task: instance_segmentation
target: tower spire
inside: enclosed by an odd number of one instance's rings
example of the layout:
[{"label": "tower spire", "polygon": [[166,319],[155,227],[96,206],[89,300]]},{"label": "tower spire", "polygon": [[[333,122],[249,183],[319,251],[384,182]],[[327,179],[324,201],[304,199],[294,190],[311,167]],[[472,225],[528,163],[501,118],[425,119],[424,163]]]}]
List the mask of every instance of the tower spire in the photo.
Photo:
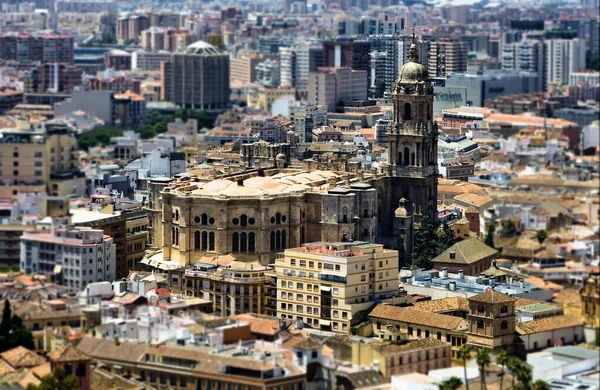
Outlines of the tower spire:
[{"label": "tower spire", "polygon": [[418,59],[416,51],[416,39],[415,30],[413,26],[413,31],[411,37],[411,45],[409,51],[408,61],[413,62],[418,62]]}]

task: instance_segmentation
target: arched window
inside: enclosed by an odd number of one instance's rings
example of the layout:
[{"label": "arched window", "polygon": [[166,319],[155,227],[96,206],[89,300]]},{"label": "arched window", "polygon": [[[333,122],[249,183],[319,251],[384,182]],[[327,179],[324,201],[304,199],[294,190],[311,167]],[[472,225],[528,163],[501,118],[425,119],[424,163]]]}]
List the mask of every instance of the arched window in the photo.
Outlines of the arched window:
[{"label": "arched window", "polygon": [[276,224],[279,225],[281,224],[281,215],[282,214],[278,213],[276,215]]},{"label": "arched window", "polygon": [[276,236],[274,231],[271,231],[270,236],[270,249],[273,250],[275,249],[276,239],[275,235]]},{"label": "arched window", "polygon": [[508,307],[505,305],[504,304],[501,308],[500,312],[503,313],[508,313]]},{"label": "arched window", "polygon": [[282,242],[282,244],[281,249],[285,249],[286,247],[286,230],[282,230],[281,238]]},{"label": "arched window", "polygon": [[199,250],[200,248],[200,231],[195,231],[194,234],[194,248],[195,250]]},{"label": "arched window", "polygon": [[478,329],[482,329],[484,328],[484,324],[482,320],[478,320],[477,323],[477,327]]},{"label": "arched window", "polygon": [[206,231],[205,231],[203,232],[202,233],[202,250],[205,251],[208,249],[208,235]]},{"label": "arched window", "polygon": [[415,153],[413,153],[415,152],[411,153],[411,165],[414,166],[416,165],[415,157]]},{"label": "arched window", "polygon": [[300,236],[300,240],[301,242],[299,243],[304,244],[305,242],[305,232],[304,227],[301,227]]},{"label": "arched window", "polygon": [[240,235],[240,252],[245,253],[247,252],[247,233],[243,232]]},{"label": "arched window", "polygon": [[347,207],[345,207],[342,209],[343,217],[343,223],[348,223],[348,217],[347,215],[348,211]]},{"label": "arched window", "polygon": [[175,227],[172,227],[172,237],[171,239],[172,245],[176,245],[176,231]]},{"label": "arched window", "polygon": [[403,120],[411,120],[412,118],[411,107],[410,103],[405,103],[404,105]]},{"label": "arched window", "polygon": [[246,215],[244,214],[243,214],[240,219],[241,222],[240,223],[241,226],[247,226],[248,219]]},{"label": "arched window", "polygon": [[280,249],[281,247],[281,231],[276,231],[276,246],[275,244],[276,249]]},{"label": "arched window", "polygon": [[203,213],[201,216],[201,224],[203,225],[207,225],[208,223],[208,217],[206,213]]},{"label": "arched window", "polygon": [[410,155],[409,149],[410,148],[406,147],[404,149],[404,161],[403,165],[407,166],[409,165],[409,161]]},{"label": "arched window", "polygon": [[506,321],[502,321],[501,324],[501,329],[504,330],[508,329],[508,322]]},{"label": "arched window", "polygon": [[179,210],[176,210],[175,213],[175,220],[179,220]]},{"label": "arched window", "polygon": [[235,232],[237,233],[233,233],[232,238],[232,252],[236,253],[239,252],[239,233]]},{"label": "arched window", "polygon": [[214,251],[215,249],[215,234],[214,232],[210,232],[209,235],[209,251]]},{"label": "arched window", "polygon": [[251,252],[255,252],[255,233],[251,232],[249,233],[248,234],[248,251]]},{"label": "arched window", "polygon": [[398,165],[403,165],[402,154],[402,152],[398,152],[397,166]]},{"label": "arched window", "polygon": [[482,305],[478,305],[477,311],[478,313],[482,313],[486,310],[484,310],[484,306]]},{"label": "arched window", "polygon": [[177,228],[175,232],[176,236],[175,234],[175,245],[179,246],[179,229]]}]

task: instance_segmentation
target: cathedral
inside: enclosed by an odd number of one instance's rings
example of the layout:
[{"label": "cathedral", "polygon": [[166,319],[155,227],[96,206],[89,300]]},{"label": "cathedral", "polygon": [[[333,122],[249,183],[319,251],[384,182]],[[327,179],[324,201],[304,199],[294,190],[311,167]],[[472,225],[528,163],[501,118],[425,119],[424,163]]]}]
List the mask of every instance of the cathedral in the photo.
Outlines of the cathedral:
[{"label": "cathedral", "polygon": [[[205,255],[233,254],[240,261],[258,261],[263,264],[271,264],[284,249],[296,247],[307,242],[332,242],[353,241],[376,242],[399,251],[399,265],[409,265],[412,251],[414,230],[426,215],[435,223],[437,212],[437,130],[432,118],[433,90],[425,67],[419,63],[413,43],[408,61],[402,68],[392,90],[393,118],[387,131],[388,161],[375,170],[364,172],[359,169],[360,163],[350,161],[345,167],[318,169],[312,160],[304,160],[302,168],[289,168],[289,158],[278,145],[248,147],[242,148],[239,171],[219,175],[187,175],[173,180],[151,180],[149,184],[150,243],[163,249],[164,260],[174,261],[185,266],[194,264]],[[268,167],[256,163],[257,158],[266,159]]]},{"label": "cathedral", "polygon": [[409,263],[412,250],[413,233],[416,226],[425,215],[435,224],[437,213],[437,128],[433,120],[433,87],[430,82],[426,68],[418,60],[414,42],[410,49],[408,60],[401,69],[392,91],[393,111],[393,119],[388,128],[387,135],[388,159],[388,174],[384,177],[375,179],[372,184],[378,191],[378,239],[389,247],[400,250],[400,264],[405,265]]}]

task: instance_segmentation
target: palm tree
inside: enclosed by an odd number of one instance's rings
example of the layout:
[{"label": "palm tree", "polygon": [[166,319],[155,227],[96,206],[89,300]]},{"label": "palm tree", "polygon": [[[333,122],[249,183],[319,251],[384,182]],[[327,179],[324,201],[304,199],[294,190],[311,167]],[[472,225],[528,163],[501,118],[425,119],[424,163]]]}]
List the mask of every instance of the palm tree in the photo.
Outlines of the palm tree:
[{"label": "palm tree", "polygon": [[542,380],[538,380],[534,382],[532,386],[532,390],[549,390],[551,389],[548,383]]},{"label": "palm tree", "polygon": [[505,374],[505,370],[507,362],[509,358],[509,356],[506,350],[504,350],[497,356],[496,361],[497,364],[502,366],[502,368],[500,380],[500,390],[503,390],[503,382]]},{"label": "palm tree", "polygon": [[466,389],[467,390],[469,390],[469,387],[467,373],[467,360],[470,359],[471,353],[471,348],[470,346],[466,344],[462,344],[458,352],[458,357],[463,360],[464,372],[464,381]]},{"label": "palm tree", "polygon": [[[442,382],[439,386],[439,390],[457,390],[462,384],[462,382],[460,378],[453,376],[448,379]],[[545,389],[537,389],[540,390],[547,390]]]},{"label": "palm tree", "polygon": [[523,363],[524,362],[518,361],[520,362],[519,367],[517,371],[517,378],[519,381],[523,389],[529,390],[531,389],[532,373],[530,367]]},{"label": "palm tree", "polygon": [[514,389],[515,385],[516,374],[519,368],[520,360],[514,356],[509,356],[506,362],[506,366],[509,372],[510,371],[511,372],[512,380],[512,389],[513,387]]},{"label": "palm tree", "polygon": [[489,366],[491,362],[490,354],[488,349],[484,348],[479,348],[476,353],[476,361],[479,368],[480,373],[481,389],[484,390],[486,389],[485,372],[485,368]]}]

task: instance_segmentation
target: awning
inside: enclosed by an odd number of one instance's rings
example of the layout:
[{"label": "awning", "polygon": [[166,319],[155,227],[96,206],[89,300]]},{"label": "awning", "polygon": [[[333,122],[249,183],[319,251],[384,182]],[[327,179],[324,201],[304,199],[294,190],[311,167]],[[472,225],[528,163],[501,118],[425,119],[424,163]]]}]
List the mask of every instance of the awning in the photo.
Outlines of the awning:
[{"label": "awning", "polygon": [[56,264],[54,267],[53,272],[54,274],[58,274],[62,273],[62,267],[63,269],[62,265]]},{"label": "awning", "polygon": [[331,291],[331,287],[323,286],[320,287],[321,291],[327,291],[327,292]]},{"label": "awning", "polygon": [[331,324],[332,323],[328,320],[320,320],[320,325],[323,326],[330,326]]}]

